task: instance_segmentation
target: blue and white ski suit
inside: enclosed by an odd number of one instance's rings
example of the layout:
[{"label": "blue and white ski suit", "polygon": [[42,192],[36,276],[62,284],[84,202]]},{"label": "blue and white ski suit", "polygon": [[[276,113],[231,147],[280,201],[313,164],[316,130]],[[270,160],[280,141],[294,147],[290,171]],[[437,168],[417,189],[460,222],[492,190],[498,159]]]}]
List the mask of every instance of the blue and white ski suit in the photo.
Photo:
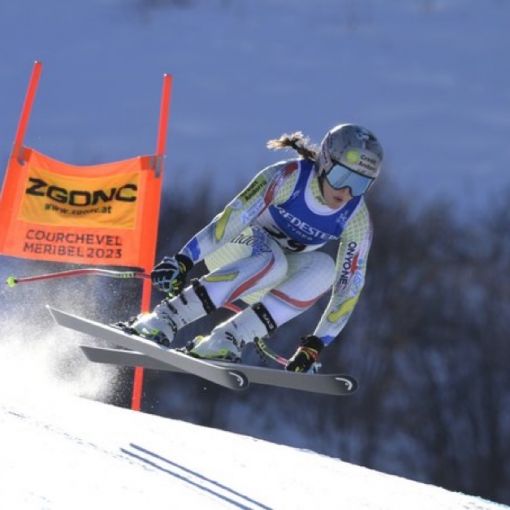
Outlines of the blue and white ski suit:
[{"label": "blue and white ski suit", "polygon": [[[358,300],[364,284],[367,258],[371,244],[372,228],[364,197],[355,197],[339,209],[331,209],[324,203],[313,162],[305,159],[294,159],[277,163],[262,170],[242,192],[219,214],[184,246],[180,252],[197,262],[203,259],[211,272],[200,280],[215,306],[219,307],[239,299],[251,304],[261,301],[279,326],[308,309],[327,291],[331,290],[330,301],[313,333],[327,345],[336,338],[347,322]],[[330,256],[317,250],[328,242],[340,240],[335,264]]]}]

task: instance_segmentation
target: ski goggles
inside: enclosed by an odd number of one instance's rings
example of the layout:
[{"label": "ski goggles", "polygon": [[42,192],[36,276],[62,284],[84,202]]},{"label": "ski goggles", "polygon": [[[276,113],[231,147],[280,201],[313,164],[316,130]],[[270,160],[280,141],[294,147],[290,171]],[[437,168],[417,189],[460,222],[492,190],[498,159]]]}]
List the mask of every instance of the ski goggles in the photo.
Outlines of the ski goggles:
[{"label": "ski goggles", "polygon": [[369,188],[375,179],[361,174],[339,163],[335,163],[333,167],[325,174],[326,179],[331,187],[338,190],[345,187],[349,187],[351,191],[352,196],[355,197],[363,195]]}]

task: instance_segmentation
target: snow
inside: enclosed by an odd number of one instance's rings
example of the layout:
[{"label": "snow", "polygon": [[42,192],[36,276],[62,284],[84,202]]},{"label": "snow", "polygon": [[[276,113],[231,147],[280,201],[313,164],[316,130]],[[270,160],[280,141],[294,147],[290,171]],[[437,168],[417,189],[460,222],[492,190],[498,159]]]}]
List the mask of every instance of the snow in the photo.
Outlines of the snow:
[{"label": "snow", "polygon": [[[1,360],[0,433],[1,507],[17,510],[115,508],[138,509],[183,508],[296,509],[305,508],[359,510],[411,509],[416,510],[487,510],[507,507],[473,497],[359,467],[322,455],[236,434],[110,406],[78,396],[108,386],[108,379],[91,365],[69,384],[64,384],[40,356],[22,357],[24,347],[10,345],[8,349],[4,344]],[[27,357],[35,370],[25,379]]]}]

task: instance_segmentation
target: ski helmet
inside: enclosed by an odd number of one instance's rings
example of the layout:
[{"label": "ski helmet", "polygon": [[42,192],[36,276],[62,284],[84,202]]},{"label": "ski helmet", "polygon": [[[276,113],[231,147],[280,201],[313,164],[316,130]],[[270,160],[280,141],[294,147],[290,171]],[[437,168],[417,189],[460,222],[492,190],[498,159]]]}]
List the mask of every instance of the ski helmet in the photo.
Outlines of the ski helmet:
[{"label": "ski helmet", "polygon": [[316,162],[318,174],[321,179],[326,179],[331,186],[336,189],[350,187],[353,196],[359,196],[366,192],[379,174],[383,156],[383,150],[377,138],[368,130],[360,126],[351,124],[343,124],[335,127],[328,132],[322,141]]}]

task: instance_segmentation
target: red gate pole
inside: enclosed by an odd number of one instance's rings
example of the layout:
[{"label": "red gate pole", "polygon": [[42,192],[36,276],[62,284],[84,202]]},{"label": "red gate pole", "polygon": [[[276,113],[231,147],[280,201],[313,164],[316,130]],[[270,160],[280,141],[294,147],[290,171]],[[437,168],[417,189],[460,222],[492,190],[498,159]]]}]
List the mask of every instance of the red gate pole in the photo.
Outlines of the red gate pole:
[{"label": "red gate pole", "polygon": [[22,152],[23,143],[37,89],[42,70],[42,62],[38,61],[35,61],[33,67],[32,72],[26,94],[16,132],[11,157],[15,157],[22,161]]},{"label": "red gate pole", "polygon": [[0,250],[4,249],[8,230],[6,222],[10,221],[10,214],[15,202],[18,179],[18,174],[19,166],[10,167],[12,163],[18,162],[23,165],[23,147],[24,137],[26,132],[42,69],[42,62],[35,61],[25,96],[16,131],[9,160],[3,181],[0,184],[0,202],[2,209],[0,213]]},{"label": "red gate pole", "polygon": [[[157,199],[155,204],[153,204],[154,209],[153,213],[156,223],[155,227],[157,233],[157,226],[159,222],[159,215],[164,157],[165,156],[167,136],[172,81],[172,76],[164,73],[163,80],[163,85],[160,109],[160,113],[156,151],[156,161],[153,180],[154,185],[158,187]],[[142,367],[135,367],[131,409],[138,411],[141,409],[144,371]],[[144,280],[142,294],[141,311],[146,312],[150,310],[152,289],[150,280]],[[156,252],[157,237],[156,233],[154,241],[152,260],[150,266],[145,267],[145,272],[150,273],[154,264]]]}]

